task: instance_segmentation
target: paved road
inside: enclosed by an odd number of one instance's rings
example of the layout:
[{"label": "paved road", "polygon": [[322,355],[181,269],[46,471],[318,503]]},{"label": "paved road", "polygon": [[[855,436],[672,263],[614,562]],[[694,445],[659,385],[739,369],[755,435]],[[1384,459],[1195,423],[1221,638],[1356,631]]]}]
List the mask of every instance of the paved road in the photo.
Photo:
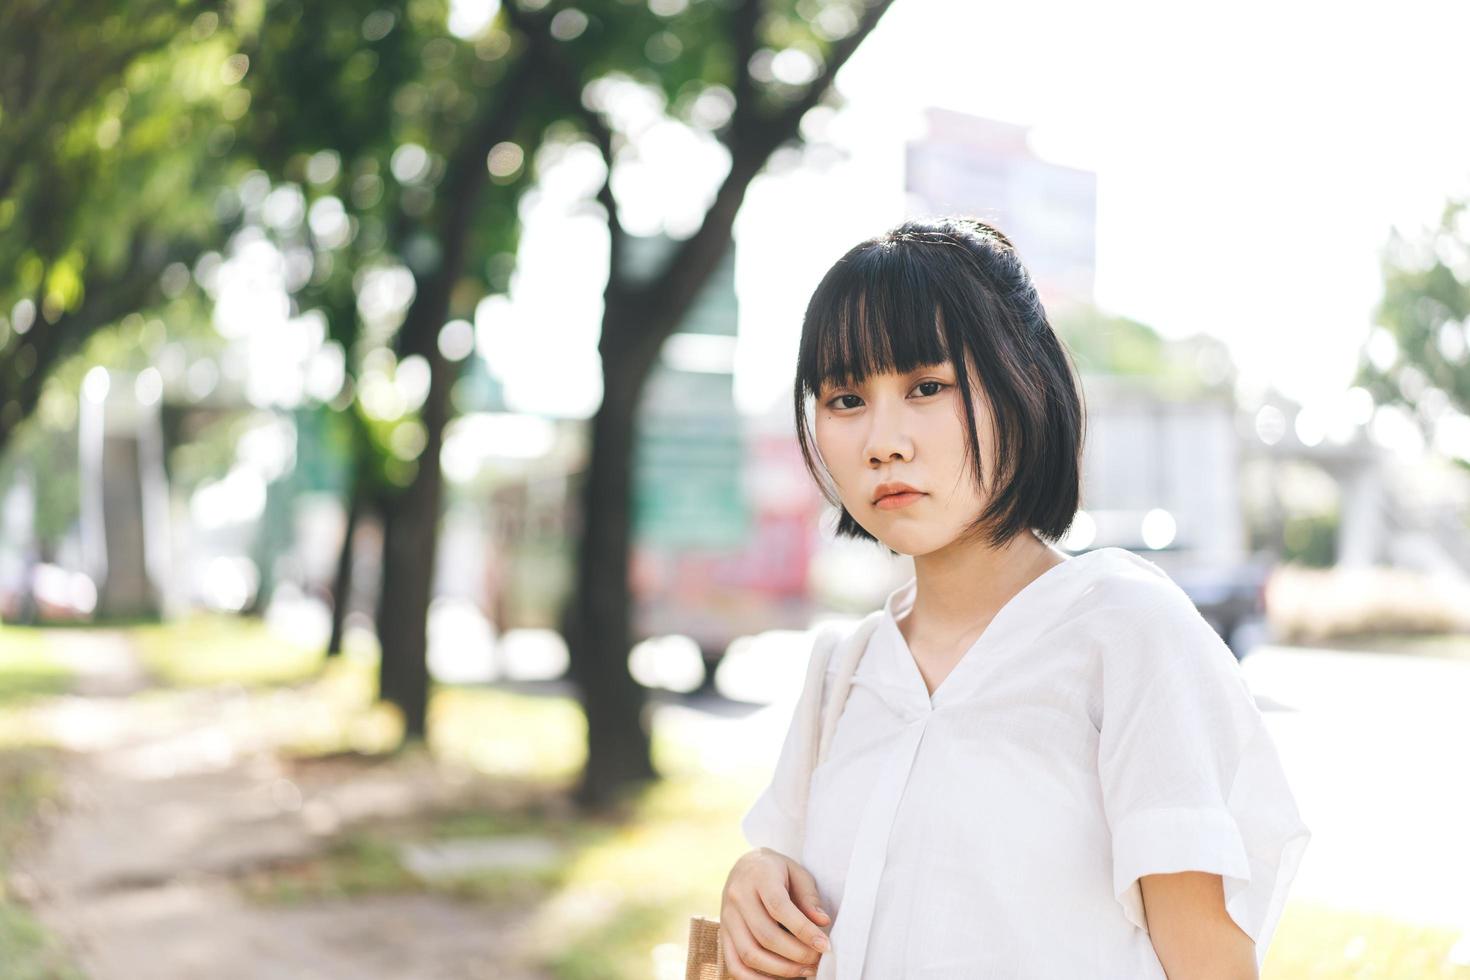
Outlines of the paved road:
[{"label": "paved road", "polygon": [[1416,656],[1265,647],[1247,657],[1242,668],[1263,709],[1313,836],[1291,896],[1381,913],[1409,922],[1444,925],[1470,930],[1470,661]]}]

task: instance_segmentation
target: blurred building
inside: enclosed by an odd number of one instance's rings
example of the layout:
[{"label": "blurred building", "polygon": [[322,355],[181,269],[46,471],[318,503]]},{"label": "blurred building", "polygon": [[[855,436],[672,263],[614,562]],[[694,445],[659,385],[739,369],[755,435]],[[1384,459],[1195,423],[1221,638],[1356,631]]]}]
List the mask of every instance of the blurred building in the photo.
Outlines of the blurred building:
[{"label": "blurred building", "polygon": [[1043,160],[1030,150],[1027,127],[936,108],[926,110],[927,133],[907,146],[905,186],[911,217],[963,214],[992,222],[1014,242],[1036,281],[1043,303],[1053,312],[1066,304],[1092,301],[1094,282],[1096,226],[1096,174]]},{"label": "blurred building", "polygon": [[[803,627],[808,623],[807,571],[816,542],[817,494],[808,486],[790,429],[775,431],[739,416],[734,402],[733,373],[738,314],[732,245],[679,328],[665,343],[640,402],[634,464],[634,544],[632,585],[636,597],[635,632],[643,636],[677,633],[693,638],[710,660],[720,655],[733,637],[785,626]],[[653,264],[671,243],[655,238],[639,241],[629,260]]]},{"label": "blurred building", "polygon": [[[1084,475],[1084,519],[1074,540],[1077,547],[1116,545],[1143,550],[1180,549],[1217,564],[1238,561],[1244,552],[1245,536],[1238,486],[1239,439],[1236,434],[1234,405],[1227,392],[1165,398],[1149,378],[1095,373],[1084,378],[1089,413]],[[907,145],[905,186],[912,215],[966,214],[994,222],[1017,246],[1053,319],[1069,306],[1091,304],[1095,274],[1096,174],[1046,161],[1031,151],[1027,127],[931,107],[925,114],[927,133]]]},{"label": "blurred building", "polygon": [[1247,414],[1242,430],[1269,515],[1270,530],[1290,547],[1292,536],[1315,522],[1324,538],[1320,563],[1355,569],[1388,566],[1429,574],[1464,578],[1470,574],[1470,527],[1463,516],[1470,505],[1470,471],[1439,453],[1394,446],[1384,431],[1384,417],[1396,414],[1392,407],[1375,407],[1365,390],[1350,391],[1334,412],[1306,408],[1273,391]]},{"label": "blurred building", "polygon": [[155,372],[135,376],[95,366],[84,380],[80,412],[81,506],[80,535],[85,571],[97,586],[97,614],[109,617],[157,616],[170,575],[168,493],[159,416],[160,385]]},{"label": "blurred building", "polygon": [[1092,374],[1084,379],[1088,409],[1088,430],[1085,444],[1083,505],[1086,540],[1077,539],[1078,547],[1116,545],[1144,552],[1164,549],[1187,550],[1200,559],[1223,565],[1241,560],[1247,542],[1239,487],[1241,442],[1236,429],[1234,403],[1226,393],[1169,400],[1129,379]]}]

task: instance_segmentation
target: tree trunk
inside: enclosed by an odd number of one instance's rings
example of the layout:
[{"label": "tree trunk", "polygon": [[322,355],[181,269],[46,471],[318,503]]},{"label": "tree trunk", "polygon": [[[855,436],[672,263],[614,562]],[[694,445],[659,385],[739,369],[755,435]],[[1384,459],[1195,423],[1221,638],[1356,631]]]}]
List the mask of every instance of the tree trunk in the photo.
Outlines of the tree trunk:
[{"label": "tree trunk", "polygon": [[364,504],[364,492],[361,480],[355,472],[359,464],[355,458],[352,463],[354,470],[351,483],[344,535],[339,554],[332,593],[331,631],[326,652],[327,657],[335,656],[341,652],[346,615],[350,604],[353,585],[354,538]]},{"label": "tree trunk", "polygon": [[[576,795],[579,806],[598,810],[614,803],[623,793],[658,778],[651,759],[651,725],[646,712],[646,690],[631,677],[626,664],[632,641],[628,576],[634,424],[638,399],[652,364],[652,356],[609,345],[604,348],[604,399],[592,423],[591,456],[581,490],[582,529],[577,550],[576,586],[572,614],[566,621],[572,671],[588,724],[588,758]],[[617,320],[633,315],[610,307],[604,322],[605,337],[626,336]]]},{"label": "tree trunk", "polygon": [[400,706],[405,716],[405,739],[419,739],[425,736],[428,700],[427,623],[432,590],[443,487],[441,452],[449,411],[454,368],[438,349],[438,335],[450,312],[451,294],[465,266],[476,202],[488,178],[484,160],[489,148],[513,134],[527,104],[527,93],[543,63],[543,45],[536,44],[522,58],[450,162],[440,192],[441,205],[433,229],[443,254],[437,269],[417,279],[417,293],[398,335],[398,356],[422,355],[430,366],[430,385],[420,416],[427,438],[413,480],[404,492],[385,497],[381,507],[383,522],[383,563],[376,625],[381,647],[379,696]]},{"label": "tree trunk", "polygon": [[382,586],[376,615],[381,654],[379,669],[379,697],[395,704],[404,712],[404,740],[422,739],[426,731],[428,684],[426,657],[427,575],[424,565],[423,542],[427,536],[420,517],[425,495],[409,491],[382,512],[383,550]]},{"label": "tree trunk", "polygon": [[[420,416],[427,436],[425,448],[418,458],[416,475],[406,490],[389,498],[383,508],[383,562],[377,624],[381,650],[379,696],[401,707],[405,718],[405,739],[422,739],[426,732],[429,683],[427,663],[427,624],[437,552],[437,539],[443,488],[440,454],[449,405],[450,367],[436,350],[426,354],[431,366],[429,391]],[[443,305],[430,303],[429,320],[443,322]]]}]

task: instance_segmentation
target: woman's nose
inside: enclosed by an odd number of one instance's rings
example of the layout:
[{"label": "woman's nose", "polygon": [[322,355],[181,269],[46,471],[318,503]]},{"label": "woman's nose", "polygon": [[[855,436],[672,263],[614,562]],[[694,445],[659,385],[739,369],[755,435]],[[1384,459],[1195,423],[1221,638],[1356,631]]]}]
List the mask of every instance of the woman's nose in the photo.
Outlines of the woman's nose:
[{"label": "woman's nose", "polygon": [[912,458],[912,441],[906,433],[901,411],[896,408],[881,407],[881,402],[870,415],[872,421],[865,450],[869,462],[880,465],[895,460],[907,460]]}]

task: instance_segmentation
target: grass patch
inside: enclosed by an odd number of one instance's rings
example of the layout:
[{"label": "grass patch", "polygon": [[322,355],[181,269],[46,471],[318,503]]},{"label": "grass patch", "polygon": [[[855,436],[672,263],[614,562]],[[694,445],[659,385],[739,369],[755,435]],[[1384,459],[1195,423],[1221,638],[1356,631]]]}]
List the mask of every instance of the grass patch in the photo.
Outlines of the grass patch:
[{"label": "grass patch", "polygon": [[[620,810],[620,818],[562,817],[543,810],[481,810],[443,816],[413,826],[356,834],[322,857],[261,873],[247,887],[260,902],[285,902],[348,896],[365,892],[430,891],[489,904],[534,909],[534,933],[548,937],[538,951],[541,964],[558,978],[648,978],[656,947],[683,949],[690,914],[716,915],[723,881],[735,859],[748,848],[738,830],[739,817],[757,791],[758,773],[745,780],[704,773],[692,748],[663,730],[654,731],[655,764],[668,778],[630,799]],[[431,702],[428,740],[434,756],[492,778],[526,780],[549,789],[566,789],[585,760],[585,720],[573,698],[533,696],[489,688],[437,686]],[[543,835],[563,845],[563,859],[536,870],[498,870],[431,882],[420,881],[399,862],[395,842],[406,839],[442,839],[522,835]],[[317,683],[318,691],[333,685],[345,713],[368,704],[371,676],[334,663]],[[326,749],[334,737],[317,738],[316,748]]]},{"label": "grass patch", "polygon": [[49,748],[57,748],[57,733],[42,720],[45,715],[45,701],[22,701],[10,704],[0,703],[0,752]]},{"label": "grass patch", "polygon": [[[548,937],[534,952],[542,965],[555,977],[579,980],[650,977],[656,948],[684,947],[690,914],[717,914],[720,888],[733,861],[747,849],[738,829],[738,817],[757,787],[741,781],[680,771],[627,802],[621,819],[560,815],[558,808],[539,805],[513,810],[473,810],[351,835],[325,855],[260,872],[245,881],[247,894],[262,902],[297,902],[375,893],[425,891],[502,907],[534,910],[531,923],[536,935]],[[496,743],[534,743],[552,755],[544,764],[563,771],[581,760],[566,733],[549,737],[568,724],[566,701],[489,691],[443,691],[436,697],[434,731],[439,754],[492,762],[495,769],[517,772],[537,764],[535,755],[507,764]],[[424,881],[404,867],[397,854],[401,840],[440,840],[521,835],[540,835],[561,845],[562,857],[538,868],[471,872],[449,879]]]},{"label": "grass patch", "polygon": [[668,939],[671,912],[667,903],[633,900],[621,905],[617,914],[585,932],[545,963],[559,980],[629,980],[651,976],[651,950]]},{"label": "grass patch", "polygon": [[688,920],[693,913],[717,917],[720,892],[732,863],[749,848],[738,831],[739,816],[758,787],[736,780],[676,772],[648,789],[635,801],[631,818],[581,852],[568,874],[564,889],[611,898],[608,915],[579,922],[550,923],[549,934],[562,936],[561,941],[545,951],[543,962],[561,980],[650,977],[656,948],[672,946],[682,950],[687,940]]},{"label": "grass patch", "polygon": [[1307,645],[1316,648],[1350,651],[1373,652],[1470,660],[1470,634],[1404,634],[1356,634],[1325,639]]},{"label": "grass patch", "polygon": [[59,941],[45,930],[18,897],[11,894],[9,865],[13,852],[33,830],[35,813],[43,806],[50,805],[57,791],[57,781],[50,753],[35,750],[0,752],[0,951],[5,954],[0,969],[9,980],[79,980],[82,976]]},{"label": "grass patch", "polygon": [[285,904],[376,894],[431,892],[492,904],[525,905],[543,900],[565,882],[569,858],[538,868],[471,871],[459,876],[428,880],[415,875],[399,858],[398,845],[408,840],[506,836],[533,833],[553,838],[567,846],[568,856],[575,851],[574,838],[587,836],[585,829],[567,823],[551,828],[527,813],[492,813],[476,811],[433,820],[427,827],[394,833],[390,827],[351,834],[322,855],[255,871],[241,880],[246,895],[264,904]]},{"label": "grass patch", "polygon": [[0,860],[8,860],[22,840],[32,829],[32,821],[37,810],[46,802],[54,799],[58,789],[58,784],[51,753],[38,750],[0,752]]},{"label": "grass patch", "polygon": [[71,685],[73,673],[53,652],[43,629],[0,624],[0,705],[33,698],[64,693]]},{"label": "grass patch", "polygon": [[1463,934],[1452,928],[1413,925],[1377,915],[1328,907],[1306,902],[1289,902],[1261,973],[1264,980],[1336,980],[1348,978],[1414,978],[1418,980],[1470,980],[1470,967],[1453,968],[1446,963],[1448,953]]},{"label": "grass patch", "polygon": [[311,679],[319,673],[326,658],[322,649],[290,641],[268,627],[263,621],[247,617],[199,613],[166,623],[137,625],[127,631],[142,664],[161,684],[178,687],[206,686],[230,683],[251,687],[296,683]]},{"label": "grass patch", "polygon": [[59,942],[44,929],[25,908],[0,898],[0,953],[4,953],[4,960],[0,964],[0,975],[9,980],[84,980],[84,976],[71,961],[69,955]]},{"label": "grass patch", "polygon": [[296,904],[308,901],[343,898],[367,894],[378,894],[421,890],[423,884],[400,864],[391,841],[369,834],[355,834],[346,838],[324,854],[252,872],[239,881],[245,894],[256,901],[268,904]]},{"label": "grass patch", "polygon": [[550,782],[563,782],[576,775],[584,764],[586,749],[586,721],[577,702],[567,697],[537,697],[488,688],[438,686],[433,693],[428,720],[430,746],[437,757],[465,764],[487,775],[533,778]]}]

